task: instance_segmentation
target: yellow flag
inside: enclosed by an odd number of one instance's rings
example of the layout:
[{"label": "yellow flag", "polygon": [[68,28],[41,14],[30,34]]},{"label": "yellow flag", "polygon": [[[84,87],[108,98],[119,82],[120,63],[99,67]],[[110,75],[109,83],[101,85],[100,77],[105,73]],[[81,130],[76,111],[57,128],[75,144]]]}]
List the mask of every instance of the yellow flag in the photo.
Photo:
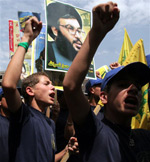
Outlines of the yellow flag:
[{"label": "yellow flag", "polygon": [[122,66],[123,63],[126,59],[133,46],[128,34],[126,30],[127,29],[124,29],[125,31],[124,35],[124,39],[120,53],[119,59],[118,61]]},{"label": "yellow flag", "polygon": [[[146,84],[146,85],[142,87],[142,101],[140,109],[138,114],[134,117],[133,116],[131,126],[134,130],[134,128],[138,128],[149,129],[150,131],[150,115],[148,103],[148,84]],[[124,66],[130,63],[135,62],[141,62],[147,65],[147,63],[144,50],[143,41],[141,38],[140,40],[136,42],[136,43],[130,52],[128,56],[124,62],[123,63]]]}]

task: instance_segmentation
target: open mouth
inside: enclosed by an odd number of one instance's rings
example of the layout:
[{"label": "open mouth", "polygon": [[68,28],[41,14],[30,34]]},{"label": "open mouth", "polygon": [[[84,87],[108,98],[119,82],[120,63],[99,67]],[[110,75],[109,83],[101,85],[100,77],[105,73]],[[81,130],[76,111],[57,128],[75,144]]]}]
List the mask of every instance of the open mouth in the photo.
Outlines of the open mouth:
[{"label": "open mouth", "polygon": [[128,108],[135,109],[135,107],[139,106],[138,105],[138,101],[136,97],[127,97],[125,100],[125,104]]},{"label": "open mouth", "polygon": [[80,49],[82,46],[82,42],[78,40],[74,40],[76,41],[73,41],[74,47],[79,50],[80,50]]},{"label": "open mouth", "polygon": [[55,95],[55,92],[54,92],[49,95],[49,96],[54,99]]},{"label": "open mouth", "polygon": [[82,44],[76,43],[75,44],[76,48],[79,49],[81,48]]}]

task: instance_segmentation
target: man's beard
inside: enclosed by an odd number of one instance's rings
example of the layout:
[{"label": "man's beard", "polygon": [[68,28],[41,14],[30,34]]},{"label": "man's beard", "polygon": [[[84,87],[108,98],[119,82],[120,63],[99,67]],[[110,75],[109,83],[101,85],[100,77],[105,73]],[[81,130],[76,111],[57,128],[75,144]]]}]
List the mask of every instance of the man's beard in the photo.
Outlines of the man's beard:
[{"label": "man's beard", "polygon": [[[73,46],[68,40],[66,37],[64,37],[60,31],[58,31],[58,35],[55,42],[56,42],[56,45],[58,49],[61,54],[62,55],[67,58],[71,61],[73,61],[73,60],[75,57],[78,51],[75,50]],[[76,42],[76,39],[75,41],[74,39],[73,43]],[[77,42],[78,41],[79,41],[78,39]]]}]

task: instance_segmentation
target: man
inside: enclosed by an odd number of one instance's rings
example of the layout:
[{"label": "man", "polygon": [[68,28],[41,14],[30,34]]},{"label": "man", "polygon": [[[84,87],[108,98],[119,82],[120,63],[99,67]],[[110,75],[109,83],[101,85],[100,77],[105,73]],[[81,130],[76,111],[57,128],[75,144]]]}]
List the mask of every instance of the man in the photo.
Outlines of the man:
[{"label": "man", "polygon": [[64,70],[68,70],[68,69],[71,64],[77,53],[80,49],[82,45],[82,34],[84,34],[84,32],[82,29],[82,21],[80,16],[76,9],[68,5],[57,2],[53,2],[48,5],[47,8],[48,34],[52,37],[54,41],[48,43],[48,50],[47,63],[47,67],[54,68],[58,68]]},{"label": "man", "polygon": [[21,42],[9,64],[3,78],[2,85],[9,110],[11,111],[9,131],[9,161],[12,162],[28,161],[29,162],[49,162],[60,161],[60,160],[68,149],[68,146],[61,152],[55,156],[55,135],[54,137],[55,127],[54,122],[50,119],[46,117],[43,113],[47,107],[54,103],[54,94],[55,96],[54,87],[49,78],[45,73],[41,72],[33,74],[24,79],[22,85],[22,93],[24,97],[26,104],[22,103],[19,92],[16,87],[20,77],[22,67],[25,54],[28,48],[31,43],[39,34],[42,27],[42,22],[39,22],[36,17],[33,17],[26,21],[24,33]]},{"label": "man", "polygon": [[88,97],[88,101],[92,110],[94,111],[96,116],[101,119],[103,118],[103,105],[100,100],[100,96],[101,88],[102,79],[98,78],[95,80],[90,79],[86,84],[85,87],[85,93],[86,93]]},{"label": "man", "polygon": [[[121,71],[121,68],[117,68],[107,73],[103,81],[101,86],[102,90],[100,97],[104,106],[104,115],[105,117],[102,121],[95,117],[90,109],[90,106],[83,93],[81,87],[83,81],[91,61],[98,46],[104,37],[115,25],[119,18],[119,10],[116,3],[109,2],[107,3],[98,5],[93,8],[93,24],[92,28],[87,37],[82,47],[78,53],[69,70],[65,77],[63,84],[64,86],[65,97],[67,98],[67,103],[72,115],[73,120],[75,124],[75,127],[79,144],[79,148],[82,159],[82,161],[91,162],[101,162],[99,161],[108,162],[125,162],[129,161],[134,162],[145,161],[149,161],[150,157],[150,132],[148,131],[140,130],[132,131],[130,127],[132,117],[137,114],[140,105],[141,97],[141,86],[145,85],[150,79],[150,72],[147,66],[141,63],[134,63],[125,67]],[[80,67],[77,65],[80,64]]]},{"label": "man", "polygon": [[95,80],[91,80],[93,79],[88,80],[88,81],[85,86],[85,92],[88,96],[89,103],[92,107],[93,105],[93,110],[98,103],[100,99],[101,86],[102,80],[103,79],[98,78]]}]

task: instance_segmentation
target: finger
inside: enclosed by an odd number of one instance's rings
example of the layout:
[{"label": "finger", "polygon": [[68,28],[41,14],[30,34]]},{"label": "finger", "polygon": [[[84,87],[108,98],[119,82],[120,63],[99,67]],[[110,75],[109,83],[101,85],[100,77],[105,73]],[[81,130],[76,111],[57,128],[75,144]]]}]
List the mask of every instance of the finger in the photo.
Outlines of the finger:
[{"label": "finger", "polygon": [[72,147],[68,147],[68,150],[72,152],[74,151]]}]

